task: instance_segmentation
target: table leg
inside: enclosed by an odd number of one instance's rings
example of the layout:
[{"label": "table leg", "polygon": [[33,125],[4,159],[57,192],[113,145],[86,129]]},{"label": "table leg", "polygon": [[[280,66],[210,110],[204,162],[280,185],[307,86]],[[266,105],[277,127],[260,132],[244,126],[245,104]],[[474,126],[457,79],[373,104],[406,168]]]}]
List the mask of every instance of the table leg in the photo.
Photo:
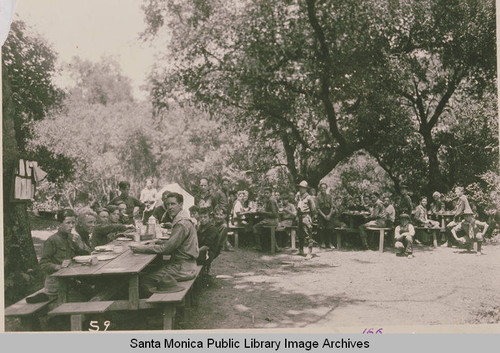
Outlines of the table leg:
[{"label": "table leg", "polygon": [[291,237],[291,249],[294,250],[296,249],[296,231],[295,229],[291,229],[291,233],[290,231]]},{"label": "table leg", "polygon": [[443,216],[441,216],[441,228],[444,229],[445,229],[445,217]]},{"label": "table leg", "polygon": [[234,236],[234,248],[237,249],[238,249],[238,243],[239,245],[238,236],[239,238],[238,230],[236,230],[233,232]]},{"label": "table leg", "polygon": [[383,252],[384,238],[385,234],[385,230],[381,229],[379,231],[380,236],[379,239],[379,253],[381,253]]},{"label": "table leg", "polygon": [[437,230],[433,230],[432,232],[433,238],[433,244],[434,248],[437,248],[438,247],[437,238],[437,232],[438,232]]},{"label": "table leg", "polygon": [[131,310],[138,309],[139,305],[139,275],[137,274],[133,274],[129,279],[129,307]]},{"label": "table leg", "polygon": [[62,304],[67,302],[68,300],[68,284],[66,279],[62,277],[58,277],[58,304]]},{"label": "table leg", "polygon": [[82,314],[75,314],[70,316],[71,324],[71,331],[82,331],[83,323],[84,319],[84,315]]},{"label": "table leg", "polygon": [[337,231],[337,249],[341,249],[342,245],[342,243],[341,239],[342,235],[341,231]]},{"label": "table leg", "polygon": [[271,235],[271,254],[274,254],[276,250],[276,242],[275,231],[275,227],[271,227],[270,229]]},{"label": "table leg", "polygon": [[162,312],[163,318],[163,329],[166,330],[172,330],[174,326],[174,321],[176,309],[175,306],[171,305],[165,305],[163,309],[163,314]]}]

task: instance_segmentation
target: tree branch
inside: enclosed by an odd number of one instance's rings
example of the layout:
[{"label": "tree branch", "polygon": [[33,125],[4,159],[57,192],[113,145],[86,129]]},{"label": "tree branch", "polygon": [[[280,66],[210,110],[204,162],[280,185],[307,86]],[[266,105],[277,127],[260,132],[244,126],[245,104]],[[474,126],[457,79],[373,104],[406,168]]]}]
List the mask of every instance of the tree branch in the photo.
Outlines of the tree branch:
[{"label": "tree branch", "polygon": [[338,128],[336,113],[330,98],[330,90],[331,82],[330,82],[332,63],[328,47],[323,30],[318,21],[316,14],[315,0],[306,0],[309,23],[312,27],[317,40],[320,46],[320,51],[316,50],[318,58],[322,65],[322,72],[319,76],[321,86],[320,93],[320,97],[323,103],[326,112],[331,134],[337,140],[341,147],[347,146],[347,142],[341,134]]},{"label": "tree branch", "polygon": [[448,83],[447,89],[445,93],[439,102],[429,122],[429,129],[432,129],[436,124],[446,105],[456,89],[457,86],[463,78],[463,74],[459,70],[454,76]]}]

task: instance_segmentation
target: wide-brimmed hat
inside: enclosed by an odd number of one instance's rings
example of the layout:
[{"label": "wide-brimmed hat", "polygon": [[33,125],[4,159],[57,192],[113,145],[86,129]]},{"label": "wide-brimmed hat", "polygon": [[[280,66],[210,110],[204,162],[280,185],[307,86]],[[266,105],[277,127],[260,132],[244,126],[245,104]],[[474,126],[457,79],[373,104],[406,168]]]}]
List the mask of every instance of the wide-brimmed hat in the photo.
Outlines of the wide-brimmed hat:
[{"label": "wide-brimmed hat", "polygon": [[170,275],[169,274],[165,274],[162,278],[162,280],[158,283],[157,288],[152,290],[153,293],[169,293],[178,292],[184,290],[184,288],[178,285],[176,280]]},{"label": "wide-brimmed hat", "polygon": [[307,181],[304,180],[299,183],[299,187],[303,187],[307,188],[308,186],[308,185]]},{"label": "wide-brimmed hat", "polygon": [[404,219],[410,220],[410,216],[408,214],[404,213],[400,215],[400,218],[401,220]]}]

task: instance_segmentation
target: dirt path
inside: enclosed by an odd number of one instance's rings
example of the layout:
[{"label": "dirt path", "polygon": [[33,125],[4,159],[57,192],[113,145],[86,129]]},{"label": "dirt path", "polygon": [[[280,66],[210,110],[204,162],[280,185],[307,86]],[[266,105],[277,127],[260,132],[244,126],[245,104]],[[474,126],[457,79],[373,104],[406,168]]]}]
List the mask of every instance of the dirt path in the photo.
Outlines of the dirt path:
[{"label": "dirt path", "polygon": [[477,256],[456,248],[433,248],[417,246],[414,259],[397,257],[390,251],[380,254],[375,251],[339,251],[315,250],[318,256],[308,261],[288,252],[268,257],[246,249],[231,253],[225,252],[214,263],[212,274],[220,276],[199,295],[198,306],[188,309],[184,321],[178,324],[183,329],[276,328],[309,327],[408,325],[453,325],[500,322],[500,243],[489,243],[484,248],[485,255]]}]

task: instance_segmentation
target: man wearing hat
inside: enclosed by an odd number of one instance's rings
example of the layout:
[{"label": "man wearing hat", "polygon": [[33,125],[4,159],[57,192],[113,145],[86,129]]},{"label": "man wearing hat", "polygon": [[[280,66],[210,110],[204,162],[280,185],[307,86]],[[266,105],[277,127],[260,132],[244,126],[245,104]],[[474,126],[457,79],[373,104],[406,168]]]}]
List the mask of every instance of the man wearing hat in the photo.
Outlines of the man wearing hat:
[{"label": "man wearing hat", "polygon": [[399,256],[403,256],[406,254],[409,258],[413,258],[413,239],[415,232],[413,225],[410,224],[410,216],[405,213],[400,215],[400,224],[395,229],[395,247],[398,251],[396,255]]},{"label": "man wearing hat", "polygon": [[[463,213],[464,219],[454,227],[451,229],[451,233],[456,241],[463,245],[467,244],[468,249],[472,251],[473,242],[476,241],[477,243],[477,250],[476,255],[482,255],[481,248],[484,234],[487,232],[489,226],[486,222],[482,222],[474,219],[474,213],[470,207],[466,207]],[[479,227],[482,227],[482,231],[479,231]],[[459,238],[457,234],[463,235]]]},{"label": "man wearing hat", "polygon": [[432,194],[433,201],[430,206],[430,208],[431,214],[435,214],[439,212],[444,212],[445,210],[445,204],[442,200],[442,195],[440,192],[436,191]]},{"label": "man wearing hat", "polygon": [[308,252],[306,256],[307,260],[312,257],[312,248],[314,242],[312,236],[312,216],[316,210],[315,209],[315,203],[313,199],[308,192],[308,183],[305,181],[301,181],[299,184],[299,192],[297,196],[297,203],[298,229],[298,237],[299,255],[304,256],[304,244],[306,241],[308,248]]},{"label": "man wearing hat", "polygon": [[170,216],[173,220],[171,237],[167,241],[157,240],[150,244],[136,244],[130,245],[131,250],[136,253],[149,253],[156,254],[171,255],[170,259],[162,264],[157,268],[151,268],[142,278],[141,288],[147,295],[158,289],[162,282],[164,277],[170,279],[170,276],[178,281],[189,280],[195,278],[196,266],[196,260],[199,255],[198,242],[196,230],[193,222],[187,210],[183,210],[183,195],[176,193],[171,193],[166,196],[165,205]]}]

